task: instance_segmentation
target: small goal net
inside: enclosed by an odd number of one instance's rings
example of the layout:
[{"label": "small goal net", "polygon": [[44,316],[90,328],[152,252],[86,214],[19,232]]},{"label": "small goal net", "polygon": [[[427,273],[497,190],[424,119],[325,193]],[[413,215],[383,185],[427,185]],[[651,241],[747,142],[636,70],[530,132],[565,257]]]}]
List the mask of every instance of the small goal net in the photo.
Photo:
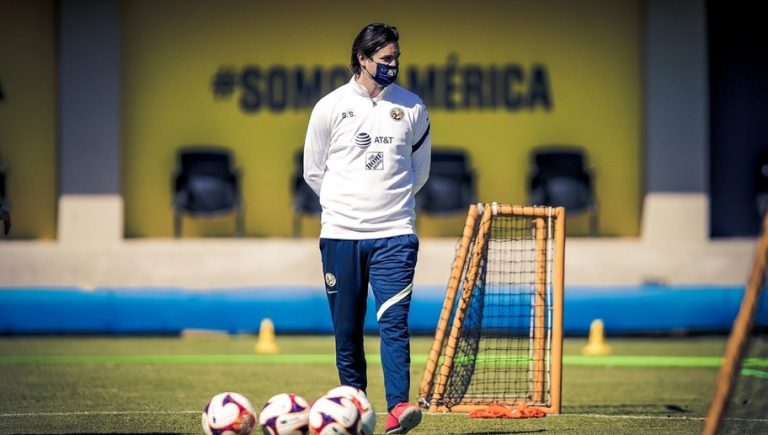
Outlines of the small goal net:
[{"label": "small goal net", "polygon": [[440,317],[419,392],[419,403],[432,411],[468,412],[492,404],[537,406],[549,413],[559,413],[561,400],[563,278],[565,213],[563,208],[514,206],[493,203],[470,206],[462,237],[459,241]]}]

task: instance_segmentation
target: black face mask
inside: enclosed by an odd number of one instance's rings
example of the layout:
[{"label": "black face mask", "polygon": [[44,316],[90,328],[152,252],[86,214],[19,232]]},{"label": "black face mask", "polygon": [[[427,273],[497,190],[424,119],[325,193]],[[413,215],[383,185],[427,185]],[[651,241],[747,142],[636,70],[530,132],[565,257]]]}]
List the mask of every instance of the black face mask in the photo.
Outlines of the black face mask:
[{"label": "black face mask", "polygon": [[374,76],[369,73],[376,83],[383,87],[385,87],[392,83],[396,80],[398,73],[398,66],[392,67],[387,64],[374,62],[376,65],[376,72]]}]

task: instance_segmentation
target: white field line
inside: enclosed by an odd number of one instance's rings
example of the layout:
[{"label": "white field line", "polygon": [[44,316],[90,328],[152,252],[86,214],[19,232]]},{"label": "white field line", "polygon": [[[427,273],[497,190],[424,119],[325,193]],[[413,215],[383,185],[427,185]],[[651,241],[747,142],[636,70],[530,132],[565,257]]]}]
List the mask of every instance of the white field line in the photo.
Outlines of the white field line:
[{"label": "white field line", "polygon": [[35,417],[58,416],[68,416],[72,415],[79,416],[90,416],[109,415],[113,416],[128,415],[164,415],[187,414],[201,414],[202,410],[191,411],[189,410],[182,410],[180,411],[83,411],[61,412],[50,412],[28,413],[0,413],[0,418],[11,417]]},{"label": "white field line", "polygon": [[[130,415],[181,415],[200,414],[201,410],[182,410],[180,411],[84,411],[62,412],[19,413],[0,413],[0,418],[29,417],[72,416],[90,416],[109,415],[113,416]],[[702,417],[668,416],[618,415],[590,414],[560,414],[547,417],[581,417],[607,419],[645,419],[652,420],[659,419],[668,420],[672,419],[681,420],[706,420]],[[727,418],[724,420],[735,421],[768,422],[768,418],[756,418],[752,419],[744,418]],[[463,414],[456,414],[432,412],[425,412],[426,415],[433,416],[457,416]],[[386,416],[388,413],[378,412],[376,416]]]},{"label": "white field line", "polygon": [[[611,419],[661,419],[668,420],[672,419],[683,420],[699,420],[703,421],[707,419],[703,417],[672,416],[668,415],[651,416],[635,415],[615,415],[593,414],[561,414],[559,415],[548,416],[551,417],[589,417]],[[724,418],[725,420],[734,421],[768,422],[768,418]]]}]

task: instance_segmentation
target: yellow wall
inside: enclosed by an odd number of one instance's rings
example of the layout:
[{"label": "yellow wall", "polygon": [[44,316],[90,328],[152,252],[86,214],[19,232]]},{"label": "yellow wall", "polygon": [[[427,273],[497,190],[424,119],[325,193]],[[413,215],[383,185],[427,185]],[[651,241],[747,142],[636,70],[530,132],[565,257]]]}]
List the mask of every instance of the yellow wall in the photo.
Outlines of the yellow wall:
[{"label": "yellow wall", "polygon": [[[485,201],[525,202],[525,178],[529,168],[528,153],[533,145],[544,143],[574,143],[586,146],[597,175],[597,191],[601,204],[601,233],[607,235],[634,235],[638,234],[642,158],[641,148],[640,5],[636,2],[583,0],[578,2],[473,1],[471,7],[449,2],[390,2],[387,12],[361,12],[342,1],[314,2],[301,6],[279,2],[228,1],[224,8],[207,1],[162,1],[121,2],[123,41],[123,189],[126,207],[126,236],[135,237],[171,235],[170,180],[176,147],[186,143],[216,143],[234,148],[243,176],[249,236],[286,236],[291,232],[289,180],[293,152],[301,146],[310,108],[246,112],[239,107],[240,90],[226,98],[215,98],[210,85],[214,74],[223,66],[240,73],[250,64],[266,71],[275,66],[311,71],[315,66],[326,69],[347,64],[351,40],[362,26],[372,21],[387,21],[401,29],[403,57],[401,84],[408,85],[407,69],[414,68],[421,74],[432,68],[445,73],[453,61],[459,70],[474,65],[484,70],[515,64],[527,75],[536,64],[545,67],[553,107],[511,110],[502,107],[449,110],[439,103],[431,108],[434,143],[464,147],[471,153],[479,178],[479,197]],[[55,238],[56,207],[55,94],[55,22],[53,2],[1,1],[0,7],[0,83],[6,98],[0,102],[0,166],[6,171],[14,221],[14,237]],[[231,216],[208,222],[185,220],[185,235],[229,235],[233,225]],[[462,220],[421,218],[419,227],[421,235],[456,235]],[[317,234],[317,220],[305,220],[305,235]],[[572,221],[576,235],[587,228],[576,220]],[[515,89],[522,92],[530,82],[523,80]],[[459,91],[452,100],[461,102]]]},{"label": "yellow wall", "polygon": [[42,1],[5,0],[0,3],[0,84],[4,97],[0,102],[0,170],[7,173],[7,194],[10,205],[13,224],[11,235],[15,238],[55,238],[56,216],[56,157],[55,149],[56,109],[56,76],[53,1]]},{"label": "yellow wall", "polygon": [[[424,73],[430,66],[444,71],[450,58],[460,70],[474,64],[485,70],[517,64],[527,76],[536,65],[542,65],[547,75],[552,106],[509,110],[505,107],[450,110],[444,106],[431,108],[433,143],[463,147],[470,151],[478,176],[480,200],[524,203],[529,150],[539,143],[567,143],[585,146],[597,176],[596,189],[601,203],[601,233],[605,235],[638,235],[641,176],[641,10],[639,1],[584,0],[569,2],[550,1],[388,2],[385,8],[357,7],[357,3],[336,0],[319,2],[245,1],[214,2],[179,0],[138,0],[121,2],[123,48],[122,141],[123,165],[122,183],[126,210],[126,237],[166,237],[172,234],[170,182],[177,147],[186,143],[212,143],[232,147],[243,173],[247,236],[289,236],[291,232],[289,180],[293,153],[302,146],[310,108],[245,111],[238,104],[242,88],[227,97],[216,98],[212,91],[213,76],[222,66],[240,74],[249,64],[267,72],[271,67],[302,68],[346,66],[353,37],[367,23],[384,20],[401,30],[401,84],[408,85],[405,74],[409,67]],[[233,234],[232,216],[209,221],[185,219],[185,235],[221,236]],[[424,219],[420,220],[420,235],[459,235],[462,220]],[[315,220],[305,222],[305,235],[315,235],[319,226]],[[527,78],[515,86],[522,93],[531,83]],[[585,226],[571,228],[572,233],[586,232]]]}]

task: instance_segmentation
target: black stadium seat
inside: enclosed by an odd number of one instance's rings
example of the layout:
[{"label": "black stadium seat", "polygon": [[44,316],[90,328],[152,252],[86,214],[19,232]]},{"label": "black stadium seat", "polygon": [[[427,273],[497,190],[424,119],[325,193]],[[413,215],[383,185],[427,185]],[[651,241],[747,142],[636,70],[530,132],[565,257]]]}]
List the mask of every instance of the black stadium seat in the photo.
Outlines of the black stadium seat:
[{"label": "black stadium seat", "polygon": [[303,177],[303,149],[299,149],[294,155],[294,171],[291,178],[292,208],[293,212],[293,234],[295,238],[301,235],[301,218],[305,215],[319,215],[322,211],[319,198],[306,182]]},{"label": "black stadium seat", "polygon": [[431,162],[429,179],[416,196],[416,209],[428,214],[441,215],[453,214],[467,211],[469,205],[475,202],[475,176],[470,164],[469,156],[465,151],[458,149],[432,148]]},{"label": "black stadium seat", "polygon": [[586,166],[586,156],[584,151],[580,148],[568,145],[548,145],[535,148],[531,153],[532,170],[529,175],[528,186],[529,204],[547,206],[562,206],[570,213],[588,213],[590,220],[590,234],[595,237],[598,232],[598,205],[593,188],[593,174]]},{"label": "black stadium seat", "polygon": [[186,146],[179,150],[177,156],[177,169],[172,179],[174,220],[174,234],[177,238],[181,236],[182,228],[182,218],[184,214],[205,217],[228,213],[235,213],[235,233],[239,238],[244,232],[244,211],[240,189],[240,175],[238,170],[233,167],[233,157],[230,151],[224,148],[216,146]]}]

